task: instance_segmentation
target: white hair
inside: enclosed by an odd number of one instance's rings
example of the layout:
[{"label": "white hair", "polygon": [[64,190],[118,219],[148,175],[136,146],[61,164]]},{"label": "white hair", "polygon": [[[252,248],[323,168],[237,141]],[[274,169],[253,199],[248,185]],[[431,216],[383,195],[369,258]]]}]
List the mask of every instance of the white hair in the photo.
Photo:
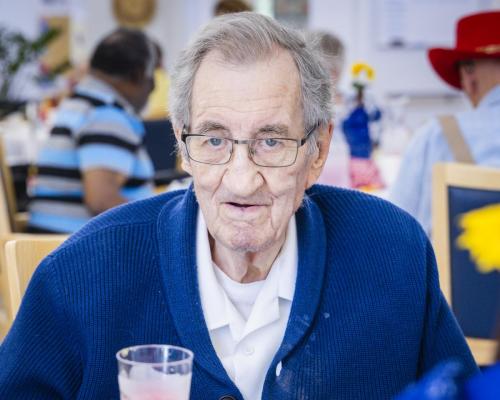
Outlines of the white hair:
[{"label": "white hair", "polygon": [[303,34],[293,29],[282,26],[274,20],[261,14],[250,12],[243,12],[220,16],[208,23],[181,54],[173,70],[170,94],[171,116],[173,124],[176,129],[190,126],[193,84],[196,72],[205,57],[209,52],[216,51],[221,54],[223,60],[239,65],[263,60],[276,54],[276,49],[281,48],[289,52],[293,59],[297,68],[300,80],[300,90],[303,113],[304,129],[309,130],[315,126],[328,124],[332,118],[331,89],[330,77],[328,72],[321,61],[321,57],[317,50],[306,44]]}]

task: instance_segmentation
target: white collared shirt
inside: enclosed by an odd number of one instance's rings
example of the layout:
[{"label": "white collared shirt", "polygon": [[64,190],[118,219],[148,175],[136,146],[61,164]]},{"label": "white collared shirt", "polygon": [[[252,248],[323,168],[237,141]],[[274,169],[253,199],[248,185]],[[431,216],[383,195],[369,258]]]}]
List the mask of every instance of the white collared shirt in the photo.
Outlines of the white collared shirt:
[{"label": "white collared shirt", "polygon": [[[298,255],[295,216],[291,219],[287,229],[286,240],[267,277],[264,281],[243,284],[233,281],[213,263],[211,255],[206,224],[200,210],[198,215],[196,244],[197,269],[202,308],[213,346],[226,371],[246,400],[256,400],[261,398],[265,377],[271,363],[282,342],[289,316],[294,293],[297,273]],[[253,306],[248,305],[253,302]]]}]

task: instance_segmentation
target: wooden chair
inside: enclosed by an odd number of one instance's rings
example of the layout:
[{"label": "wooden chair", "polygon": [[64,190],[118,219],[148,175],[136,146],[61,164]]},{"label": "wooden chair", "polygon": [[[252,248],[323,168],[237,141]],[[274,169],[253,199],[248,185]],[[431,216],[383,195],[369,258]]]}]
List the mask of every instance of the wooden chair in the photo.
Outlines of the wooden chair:
[{"label": "wooden chair", "polygon": [[[439,271],[442,290],[460,324],[477,363],[482,366],[494,363],[497,346],[495,339],[495,330],[500,322],[500,271],[493,268],[487,271],[482,271],[469,249],[459,246],[456,241],[464,232],[484,237],[484,225],[479,225],[478,232],[471,232],[469,228],[461,226],[462,216],[475,210],[485,209],[484,207],[500,204],[500,169],[487,168],[468,164],[449,163],[435,165],[433,170],[432,195],[432,208],[433,242]],[[500,252],[500,243],[496,248],[491,250]]]},{"label": "wooden chair", "polygon": [[27,287],[31,277],[36,268],[42,260],[65,240],[67,236],[59,235],[54,235],[50,237],[43,235],[32,235],[33,237],[7,241],[5,245],[6,265],[5,271],[8,284],[8,303],[12,319],[14,319],[20,305],[22,297]]},{"label": "wooden chair", "polygon": [[15,199],[14,188],[10,171],[6,163],[4,154],[3,141],[0,136],[0,339],[5,335],[11,323],[11,319],[7,305],[8,299],[6,278],[4,269],[4,242],[13,238],[13,233],[15,230]]},{"label": "wooden chair", "polygon": [[[6,173],[7,168],[3,167],[4,163],[3,150],[3,146],[0,138],[0,235],[8,234],[13,232],[13,215],[10,210],[12,209],[12,205],[10,205],[14,200],[10,193],[7,192],[7,187],[11,185],[8,183],[10,179]],[[11,179],[9,183],[12,183]]]},{"label": "wooden chair", "polygon": [[0,136],[0,234],[6,234],[14,232],[21,232],[25,229],[27,221],[27,213],[18,213],[17,208],[14,185],[11,171],[9,166],[6,161],[5,152],[2,138]]}]

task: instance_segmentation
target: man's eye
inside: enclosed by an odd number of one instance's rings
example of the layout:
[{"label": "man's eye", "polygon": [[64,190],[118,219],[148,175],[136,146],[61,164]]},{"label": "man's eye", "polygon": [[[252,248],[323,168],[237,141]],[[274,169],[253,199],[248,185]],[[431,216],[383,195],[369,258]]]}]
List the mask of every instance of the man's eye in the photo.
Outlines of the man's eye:
[{"label": "man's eye", "polygon": [[281,151],[284,147],[285,144],[283,140],[281,140],[278,138],[266,138],[268,139],[263,139],[258,142],[258,148],[262,151],[270,152],[271,151],[275,152],[277,151]]},{"label": "man's eye", "polygon": [[264,142],[267,147],[274,147],[279,143],[278,140],[274,139],[265,139]]},{"label": "man's eye", "polygon": [[208,139],[209,146],[210,145],[216,147],[221,145],[223,141],[223,139],[219,138],[212,137]]}]

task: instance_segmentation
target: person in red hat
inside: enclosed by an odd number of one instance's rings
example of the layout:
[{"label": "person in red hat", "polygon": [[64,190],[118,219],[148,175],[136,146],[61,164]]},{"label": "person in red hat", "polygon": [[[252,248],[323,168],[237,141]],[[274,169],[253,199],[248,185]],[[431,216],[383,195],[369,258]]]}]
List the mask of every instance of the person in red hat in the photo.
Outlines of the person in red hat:
[{"label": "person in red hat", "polygon": [[500,11],[489,11],[463,17],[458,22],[456,32],[456,48],[433,48],[428,51],[429,60],[433,68],[442,80],[451,86],[462,91],[470,101],[473,109],[453,115],[434,118],[426,124],[416,133],[403,158],[399,175],[390,192],[390,199],[415,217],[422,225],[429,235],[431,231],[431,180],[432,166],[437,162],[454,162],[471,163],[500,168]]}]

